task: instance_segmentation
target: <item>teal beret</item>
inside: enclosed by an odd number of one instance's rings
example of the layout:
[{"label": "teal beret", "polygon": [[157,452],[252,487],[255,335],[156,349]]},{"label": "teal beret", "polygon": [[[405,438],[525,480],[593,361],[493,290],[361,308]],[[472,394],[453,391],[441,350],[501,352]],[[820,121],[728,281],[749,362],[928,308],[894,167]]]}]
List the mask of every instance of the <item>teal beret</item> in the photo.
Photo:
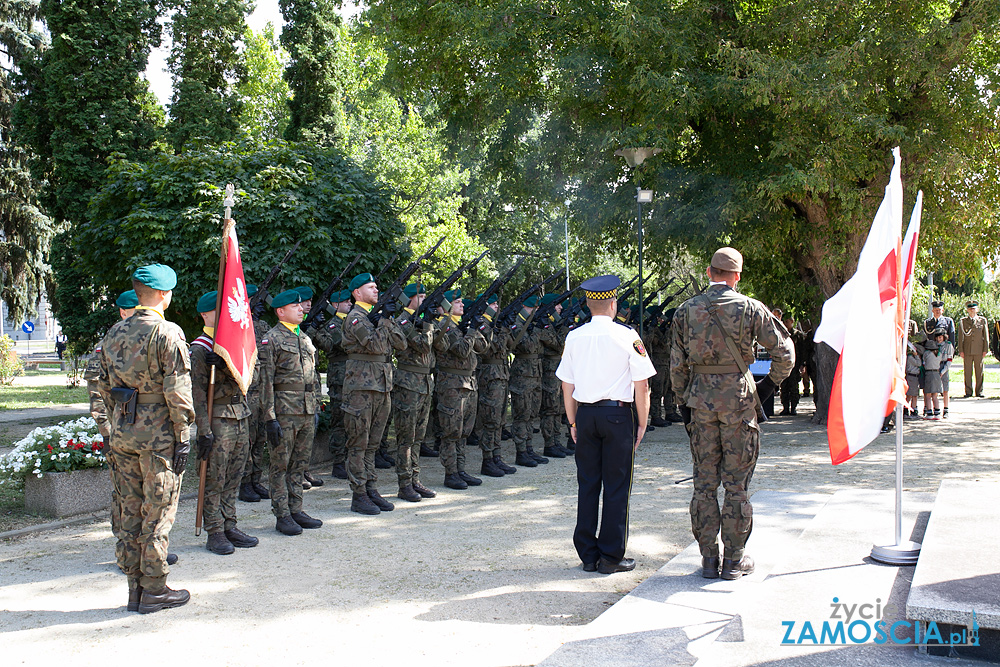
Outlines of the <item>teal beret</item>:
[{"label": "teal beret", "polygon": [[156,290],[169,291],[173,289],[177,283],[177,277],[175,272],[171,267],[160,264],[151,264],[137,269],[132,276],[133,279],[146,286]]},{"label": "teal beret", "polygon": [[374,276],[370,273],[363,273],[354,277],[349,284],[349,291],[351,292],[369,283],[375,282]]},{"label": "teal beret", "polygon": [[542,305],[546,305],[558,299],[559,295],[554,293],[548,293],[543,296],[541,301]]},{"label": "teal beret", "polygon": [[646,313],[651,315],[652,314],[653,314],[656,309],[657,308],[651,305],[644,309]]},{"label": "teal beret", "polygon": [[351,291],[346,289],[335,294],[336,300],[338,302],[349,302],[351,299]]},{"label": "teal beret", "polygon": [[250,297],[254,296],[258,291],[257,285],[251,284],[247,284],[246,286],[247,296]]},{"label": "teal beret", "polygon": [[623,301],[618,304],[619,309],[622,310],[626,310],[628,309],[630,305],[628,301]]},{"label": "teal beret", "polygon": [[294,289],[299,292],[301,296],[303,301],[312,299],[314,294],[313,290],[307,286],[299,286]]},{"label": "teal beret", "polygon": [[629,309],[630,312],[634,314],[638,313],[640,309],[640,305],[638,304],[634,304],[636,305],[632,305]]},{"label": "teal beret", "polygon": [[453,301],[461,297],[461,288],[456,288],[456,289],[445,292],[444,298],[449,301]]},{"label": "teal beret", "polygon": [[135,290],[129,290],[122,293],[115,302],[118,307],[124,309],[131,309],[137,307],[139,304]]},{"label": "teal beret", "polygon": [[538,304],[538,299],[537,295],[533,295],[529,297],[524,301],[524,306],[529,307],[536,307]]},{"label": "teal beret", "polygon": [[411,298],[415,297],[418,293],[422,294],[426,294],[425,286],[421,283],[412,283],[403,288],[403,293],[406,297]]},{"label": "teal beret", "polygon": [[272,299],[271,306],[273,308],[277,308],[289,305],[295,303],[299,303],[303,300],[299,291],[295,289],[291,289],[280,293]]},{"label": "teal beret", "polygon": [[202,313],[208,312],[215,310],[218,293],[216,289],[201,296],[197,303],[197,312]]},{"label": "teal beret", "polygon": [[462,299],[463,305],[466,309],[467,308],[473,304],[474,300],[472,299],[464,298]]},{"label": "teal beret", "polygon": [[499,299],[498,294],[494,293],[487,299],[487,303],[490,304],[497,303]]}]

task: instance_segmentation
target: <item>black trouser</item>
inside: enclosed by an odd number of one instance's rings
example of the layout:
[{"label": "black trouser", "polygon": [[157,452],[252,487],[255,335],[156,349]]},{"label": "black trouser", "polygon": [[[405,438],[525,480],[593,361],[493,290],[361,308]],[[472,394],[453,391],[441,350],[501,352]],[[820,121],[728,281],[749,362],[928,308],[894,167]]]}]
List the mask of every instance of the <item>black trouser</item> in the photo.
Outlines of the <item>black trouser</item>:
[{"label": "black trouser", "polygon": [[[628,506],[631,487],[634,456],[633,447],[637,432],[637,420],[633,403],[622,406],[595,406],[580,404],[576,417],[577,443],[575,455],[578,473],[578,515],[574,538],[574,544],[583,563],[597,563],[601,556],[616,562],[624,558],[628,531]],[[600,536],[597,535],[599,506],[603,486],[603,506],[600,523]]]}]

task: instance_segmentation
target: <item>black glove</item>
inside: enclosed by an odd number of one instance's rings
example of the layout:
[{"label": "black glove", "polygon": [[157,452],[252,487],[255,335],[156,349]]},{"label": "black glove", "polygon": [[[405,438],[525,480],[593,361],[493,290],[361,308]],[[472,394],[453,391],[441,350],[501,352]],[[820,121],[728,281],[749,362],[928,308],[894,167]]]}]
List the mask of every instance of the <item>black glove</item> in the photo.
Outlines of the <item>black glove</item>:
[{"label": "black glove", "polygon": [[476,315],[471,318],[470,323],[471,328],[479,329],[483,324],[483,319],[481,315]]},{"label": "black glove", "polygon": [[269,444],[273,447],[279,447],[283,433],[279,423],[277,420],[271,420],[265,423],[265,428]]},{"label": "black glove", "polygon": [[778,385],[771,380],[769,376],[765,376],[764,378],[756,383],[756,390],[760,403],[762,404],[772,397],[778,388]]},{"label": "black glove", "polygon": [[188,456],[190,449],[190,441],[181,441],[175,443],[172,465],[174,473],[178,475],[182,474],[186,468]]},{"label": "black glove", "polygon": [[398,301],[394,299],[388,299],[383,305],[381,310],[388,316],[393,316],[397,313],[399,308]]},{"label": "black glove", "polygon": [[686,426],[691,423],[692,419],[692,415],[691,408],[683,404],[678,406],[679,411],[682,418],[683,424]]},{"label": "black glove", "polygon": [[199,435],[197,443],[198,450],[197,455],[198,461],[207,460],[211,453],[214,445],[215,439],[214,434],[209,433],[204,435]]},{"label": "black glove", "polygon": [[418,317],[414,317],[412,321],[414,328],[419,331],[423,331],[426,323],[422,318]]},{"label": "black glove", "polygon": [[215,366],[221,368],[225,368],[226,364],[223,358],[217,354],[213,352],[207,352],[205,359],[206,363],[210,366]]},{"label": "black glove", "polygon": [[381,317],[381,313],[374,310],[368,314],[368,318],[372,325],[377,326]]}]

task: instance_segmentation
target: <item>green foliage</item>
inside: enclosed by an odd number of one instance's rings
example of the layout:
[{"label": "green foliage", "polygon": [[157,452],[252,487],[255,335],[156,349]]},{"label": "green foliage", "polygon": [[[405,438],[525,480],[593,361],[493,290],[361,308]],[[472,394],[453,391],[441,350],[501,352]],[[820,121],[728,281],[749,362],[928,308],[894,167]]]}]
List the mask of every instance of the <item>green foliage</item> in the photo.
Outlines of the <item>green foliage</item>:
[{"label": "green foliage", "polygon": [[275,37],[273,25],[269,23],[259,34],[247,28],[243,39],[245,47],[240,59],[246,75],[235,85],[241,104],[239,116],[239,126],[244,137],[264,142],[283,137],[289,122],[289,106],[290,90],[282,75],[288,56]]},{"label": "green foliage", "polygon": [[176,5],[172,20],[173,45],[168,63],[173,79],[173,97],[170,106],[171,121],[168,128],[170,142],[178,152],[188,142],[194,140],[216,143],[233,140],[238,137],[241,108],[241,96],[232,82],[239,80],[246,74],[236,45],[247,30],[245,19],[251,8],[251,3],[246,0],[174,0]]},{"label": "green foliage", "polygon": [[[65,320],[85,322],[90,313],[113,311],[113,299],[129,285],[129,276],[136,267],[153,261],[171,265],[179,273],[169,316],[192,334],[200,329],[194,306],[199,296],[216,285],[221,229],[223,188],[228,181],[236,184],[236,203],[232,211],[239,237],[244,268],[249,282],[260,282],[297,239],[303,242],[271,290],[305,284],[321,289],[359,252],[363,252],[365,268],[377,268],[389,258],[404,228],[391,208],[391,193],[336,149],[275,141],[266,144],[247,142],[187,150],[178,156],[165,154],[145,163],[117,160],[110,164],[108,181],[92,203],[86,224],[81,225],[76,248],[82,266],[86,266],[100,295],[94,301],[81,300],[81,307],[60,317]],[[403,247],[398,265],[409,258],[409,248]]]},{"label": "green foliage", "polygon": [[15,350],[14,342],[7,334],[0,337],[0,385],[9,385],[13,383],[14,378],[24,374],[24,368],[22,363]]}]

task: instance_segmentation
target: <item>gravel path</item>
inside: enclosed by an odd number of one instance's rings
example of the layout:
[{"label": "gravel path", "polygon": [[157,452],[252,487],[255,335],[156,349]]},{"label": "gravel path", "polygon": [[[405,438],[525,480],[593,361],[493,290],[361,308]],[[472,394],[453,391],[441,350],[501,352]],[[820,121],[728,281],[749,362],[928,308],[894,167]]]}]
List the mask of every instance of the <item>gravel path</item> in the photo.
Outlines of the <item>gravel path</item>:
[{"label": "gravel path", "polygon": [[[687,510],[692,486],[673,482],[690,474],[690,455],[683,427],[673,426],[652,432],[637,456],[632,496],[629,553],[639,562],[635,572],[607,577],[582,572],[570,542],[575,515],[575,480],[572,460],[560,460],[462,492],[443,489],[440,463],[423,458],[424,480],[440,492],[438,498],[412,505],[400,501],[395,512],[369,519],[350,512],[347,482],[336,480],[306,493],[305,510],[326,522],[322,528],[291,539],[275,533],[267,505],[238,503],[242,529],[261,537],[261,546],[221,558],[204,550],[204,537],[193,537],[194,502],[182,502],[170,546],[183,560],[173,568],[169,584],[193,591],[190,605],[145,617],[125,612],[125,579],[116,571],[108,522],[97,522],[0,542],[0,629],[4,634],[4,665],[37,664],[41,654],[71,658],[74,665],[106,665],[108,658],[153,649],[180,663],[256,664],[354,660],[362,664],[451,665],[534,665],[572,636],[574,626],[589,622],[692,541]],[[767,424],[753,489],[832,492],[844,488],[892,488],[895,436],[885,434],[847,464],[831,467],[823,429],[807,423],[811,407],[806,398],[797,417],[777,418]],[[933,491],[946,475],[975,479],[1000,479],[996,400],[954,400],[950,421],[906,423],[905,490]],[[887,515],[884,527],[873,526],[873,541],[891,537],[892,517]],[[381,473],[383,494],[395,489],[391,476]]]}]

